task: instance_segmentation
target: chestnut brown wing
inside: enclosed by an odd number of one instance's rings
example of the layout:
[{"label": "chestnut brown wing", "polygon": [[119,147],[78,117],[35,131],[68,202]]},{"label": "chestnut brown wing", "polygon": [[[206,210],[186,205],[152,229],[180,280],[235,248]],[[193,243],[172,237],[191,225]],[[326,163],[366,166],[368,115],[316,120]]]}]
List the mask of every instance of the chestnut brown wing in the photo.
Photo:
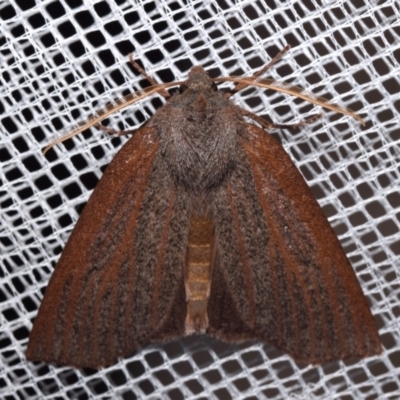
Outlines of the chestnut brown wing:
[{"label": "chestnut brown wing", "polygon": [[152,128],[144,127],[127,142],[107,168],[82,213],[73,231],[51,278],[29,339],[27,359],[78,367],[89,367],[96,368],[114,363],[118,357],[128,356],[137,348],[152,341],[158,341],[183,334],[186,309],[183,273],[189,225],[189,203],[184,192],[175,187],[166,169],[159,151],[155,133]]},{"label": "chestnut brown wing", "polygon": [[230,178],[218,191],[213,204],[213,215],[216,233],[216,256],[208,310],[210,333],[224,340],[252,339],[257,338],[267,341],[291,355],[295,360],[315,364],[341,359],[370,356],[380,353],[381,346],[374,320],[356,277],[337,238],[307,185],[287,154],[276,140],[256,126],[246,125],[246,138],[241,139],[237,165]]}]

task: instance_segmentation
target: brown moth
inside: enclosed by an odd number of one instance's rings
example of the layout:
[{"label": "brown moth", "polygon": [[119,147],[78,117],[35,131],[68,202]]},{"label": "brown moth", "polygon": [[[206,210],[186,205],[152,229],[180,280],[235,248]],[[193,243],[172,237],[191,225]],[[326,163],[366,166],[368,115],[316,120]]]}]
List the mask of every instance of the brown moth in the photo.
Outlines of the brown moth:
[{"label": "brown moth", "polygon": [[[29,339],[27,359],[77,367],[97,368],[115,363],[118,357],[127,357],[143,345],[194,333],[207,333],[226,341],[261,339],[286,352],[297,361],[314,364],[379,354],[381,347],[376,325],[356,277],[336,236],[303,178],[279,143],[248,118],[267,128],[292,126],[275,125],[233,104],[228,97],[249,85],[287,93],[364,122],[354,112],[292,85],[258,77],[288,50],[288,46],[253,77],[235,77],[211,79],[201,67],[192,67],[187,81],[159,84],[146,75],[152,86],[115,102],[88,119],[70,133],[52,143],[50,147],[95,125],[114,112],[151,94],[158,93],[168,98],[167,103],[136,132],[117,154],[106,170],[77,222],[52,276]],[[229,94],[216,90],[218,82],[233,82],[238,85]],[[165,88],[180,85],[180,93],[170,97]],[[317,119],[313,117],[294,127]]]}]

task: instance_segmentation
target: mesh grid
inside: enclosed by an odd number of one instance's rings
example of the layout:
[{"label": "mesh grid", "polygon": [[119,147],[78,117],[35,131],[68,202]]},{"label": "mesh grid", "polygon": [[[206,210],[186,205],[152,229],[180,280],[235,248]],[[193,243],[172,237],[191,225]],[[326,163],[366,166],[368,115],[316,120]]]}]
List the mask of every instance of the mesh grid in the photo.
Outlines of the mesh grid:
[{"label": "mesh grid", "polygon": [[[164,1],[0,0],[1,137],[0,306],[0,394],[3,399],[87,399],[91,398],[150,399],[288,399],[398,399],[400,390],[400,280],[398,271],[400,248],[400,151],[400,34],[399,5],[397,1],[231,1]],[[130,52],[158,82],[184,79],[192,65],[201,64],[215,77],[255,72],[287,43],[292,44],[292,50],[270,73],[271,77],[293,82],[358,111],[368,124],[364,129],[355,121],[326,111],[323,119],[299,131],[281,131],[273,134],[281,141],[312,188],[341,241],[376,317],[384,349],[382,356],[350,363],[339,362],[316,368],[297,364],[286,355],[267,344],[258,342],[229,345],[205,336],[197,336],[146,347],[112,367],[96,371],[59,368],[26,362],[24,356],[30,329],[52,270],[82,208],[105,167],[125,139],[113,138],[94,130],[58,146],[44,158],[40,150],[52,139],[112,99],[142,87],[145,83],[126,61]],[[234,98],[237,104],[260,115],[268,115],[276,123],[296,122],[316,113],[315,107],[281,94],[247,90]],[[110,126],[119,129],[133,129],[155,112],[162,101],[152,97],[111,118]]]}]

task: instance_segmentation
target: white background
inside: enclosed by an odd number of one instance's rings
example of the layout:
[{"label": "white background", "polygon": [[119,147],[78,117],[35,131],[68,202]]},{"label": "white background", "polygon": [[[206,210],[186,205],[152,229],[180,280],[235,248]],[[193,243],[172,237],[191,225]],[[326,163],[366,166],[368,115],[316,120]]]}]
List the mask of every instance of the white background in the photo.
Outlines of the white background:
[{"label": "white background", "polygon": [[[400,390],[400,280],[398,271],[400,250],[400,117],[400,11],[398,1],[206,1],[48,1],[0,0],[0,141],[0,256],[0,397],[10,399],[82,399],[93,398],[150,399],[289,399],[396,399]],[[287,355],[262,342],[228,345],[202,335],[150,346],[112,367],[95,372],[26,363],[24,356],[30,329],[52,270],[82,208],[105,167],[125,139],[113,138],[94,130],[58,146],[43,157],[40,151],[47,143],[112,99],[140,88],[146,83],[129,65],[127,56],[130,52],[158,82],[184,79],[191,66],[199,64],[208,69],[213,77],[253,73],[288,43],[293,48],[268,75],[273,78],[293,82],[356,110],[368,122],[364,129],[357,121],[326,111],[323,119],[300,130],[274,132],[304,175],[342,242],[376,318],[384,349],[382,356],[349,363],[339,362],[316,368],[294,363]],[[233,100],[243,107],[280,123],[298,122],[322,110],[284,95],[255,89],[235,96]],[[153,97],[109,119],[110,127],[122,129],[136,128],[164,101]]]}]

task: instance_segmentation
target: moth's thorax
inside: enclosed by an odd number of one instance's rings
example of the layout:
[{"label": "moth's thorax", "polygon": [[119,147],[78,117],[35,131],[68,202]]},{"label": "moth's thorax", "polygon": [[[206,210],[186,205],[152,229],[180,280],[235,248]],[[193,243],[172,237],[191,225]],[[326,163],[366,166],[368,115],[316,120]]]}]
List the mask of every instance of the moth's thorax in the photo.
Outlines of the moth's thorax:
[{"label": "moth's thorax", "polygon": [[201,75],[195,79],[190,77],[182,93],[173,96],[150,122],[159,131],[161,151],[172,175],[178,184],[182,184],[190,189],[196,189],[200,190],[217,186],[226,176],[234,164],[237,142],[238,131],[242,126],[235,106],[220,92],[214,88],[211,80],[211,85],[207,85],[205,78]]}]

